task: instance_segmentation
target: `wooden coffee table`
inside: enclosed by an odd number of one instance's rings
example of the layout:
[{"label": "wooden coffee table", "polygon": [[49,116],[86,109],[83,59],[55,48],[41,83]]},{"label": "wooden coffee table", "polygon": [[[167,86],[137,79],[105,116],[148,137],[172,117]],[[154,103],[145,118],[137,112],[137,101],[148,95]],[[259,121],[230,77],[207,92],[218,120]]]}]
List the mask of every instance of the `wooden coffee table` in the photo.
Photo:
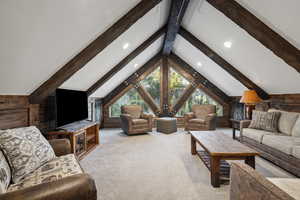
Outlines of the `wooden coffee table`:
[{"label": "wooden coffee table", "polygon": [[[229,170],[230,172],[229,164],[224,160],[245,160],[245,163],[255,169],[255,156],[259,155],[258,152],[231,138],[227,136],[223,133],[219,131],[190,131],[191,135],[191,152],[193,155],[198,154],[201,159],[211,172],[211,183],[213,187],[220,187],[220,176],[229,177]],[[201,151],[197,151],[196,144],[197,143],[204,149]]]}]

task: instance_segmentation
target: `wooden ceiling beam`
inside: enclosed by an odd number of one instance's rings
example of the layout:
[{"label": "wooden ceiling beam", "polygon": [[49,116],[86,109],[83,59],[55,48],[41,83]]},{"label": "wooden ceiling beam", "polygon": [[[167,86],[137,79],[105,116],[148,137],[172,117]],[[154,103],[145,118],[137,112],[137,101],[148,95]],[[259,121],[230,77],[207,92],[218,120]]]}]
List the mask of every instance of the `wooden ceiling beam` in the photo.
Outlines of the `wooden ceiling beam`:
[{"label": "wooden ceiling beam", "polygon": [[167,56],[162,56],[161,81],[160,93],[161,99],[161,105],[162,111],[160,115],[161,117],[165,117],[169,116],[169,69]]},{"label": "wooden ceiling beam", "polygon": [[115,99],[113,98],[116,96],[120,93],[126,88],[130,85],[136,86],[135,85],[141,80],[142,80],[158,67],[159,62],[162,56],[160,52],[153,57],[145,64],[135,72],[131,75],[124,81],[120,84],[113,90],[103,98],[103,102],[104,106],[107,106],[107,104],[111,104],[113,103]]},{"label": "wooden ceiling beam", "polygon": [[217,9],[243,29],[267,48],[271,50],[275,54],[300,73],[300,51],[285,39],[265,24],[254,15],[234,0],[207,0],[211,5]]},{"label": "wooden ceiling beam", "polygon": [[39,103],[45,98],[56,90],[59,86],[87,64],[91,60],[123,33],[127,30],[138,20],[154,7],[162,1],[160,0],[144,0],[139,3],[124,16],[120,19],[107,30],[85,48],[52,76],[38,88],[29,96],[30,103]]},{"label": "wooden ceiling beam", "polygon": [[202,75],[187,63],[178,56],[172,53],[171,53],[169,57],[168,58],[179,66],[178,70],[183,70],[183,72],[179,72],[183,75],[187,77],[188,77],[189,80],[194,80],[194,83],[191,83],[197,85],[199,84],[205,88],[205,92],[209,91],[209,93],[213,93],[216,98],[217,96],[220,101],[221,99],[221,102],[227,104],[231,102],[231,98],[225,93],[211,82]]},{"label": "wooden ceiling beam", "polygon": [[172,111],[171,111],[173,114],[174,116],[184,104],[190,97],[196,89],[197,85],[196,86],[191,84],[191,85],[188,86],[183,93],[176,103],[172,108]]},{"label": "wooden ceiling beam", "polygon": [[137,56],[141,53],[157,40],[160,37],[165,33],[167,29],[165,25],[151,36],[144,42],[138,47],[133,51],[126,57],[103,76],[96,82],[87,90],[88,95],[90,95],[92,94],[99,88],[103,85],[118,72],[121,70]]},{"label": "wooden ceiling beam", "polygon": [[217,64],[223,69],[226,71],[237,80],[243,84],[243,85],[249,89],[254,89],[262,99],[268,99],[269,97],[268,93],[266,92],[253,82],[249,79],[233,66],[224,59],[218,54],[201,41],[189,32],[183,28],[181,27],[179,31],[179,34],[191,44],[198,49],[212,60]]},{"label": "wooden ceiling beam", "polygon": [[143,86],[139,84],[136,88],[141,97],[148,105],[151,109],[156,115],[159,114],[160,109],[156,104],[153,98],[152,97],[146,90]]},{"label": "wooden ceiling beam", "polygon": [[180,27],[180,25],[186,10],[189,3],[189,0],[172,0],[169,17],[168,22],[168,28],[166,36],[164,40],[163,51],[162,49],[163,55],[168,55],[171,53],[176,36]]}]

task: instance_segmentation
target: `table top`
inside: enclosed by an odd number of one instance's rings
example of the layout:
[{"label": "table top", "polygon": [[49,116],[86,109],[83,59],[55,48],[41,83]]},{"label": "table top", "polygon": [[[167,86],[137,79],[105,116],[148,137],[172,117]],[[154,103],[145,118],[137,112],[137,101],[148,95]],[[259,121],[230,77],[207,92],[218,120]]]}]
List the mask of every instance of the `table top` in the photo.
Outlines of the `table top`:
[{"label": "table top", "polygon": [[237,141],[226,135],[220,131],[190,131],[191,134],[202,147],[212,156],[229,156],[233,157],[244,156],[253,156],[258,155],[260,154],[256,151]]}]

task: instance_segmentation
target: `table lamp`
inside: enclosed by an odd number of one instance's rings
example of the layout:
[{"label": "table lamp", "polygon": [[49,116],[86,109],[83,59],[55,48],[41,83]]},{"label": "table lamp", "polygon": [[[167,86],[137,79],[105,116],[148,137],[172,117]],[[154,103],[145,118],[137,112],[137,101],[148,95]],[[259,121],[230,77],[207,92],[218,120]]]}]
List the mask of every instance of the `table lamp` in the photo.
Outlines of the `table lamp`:
[{"label": "table lamp", "polygon": [[244,108],[244,118],[250,120],[251,120],[252,116],[252,112],[254,108],[255,110],[255,104],[256,104],[262,101],[262,100],[257,94],[255,90],[248,90],[244,92],[242,97],[240,101],[240,103],[244,103],[245,107]]}]

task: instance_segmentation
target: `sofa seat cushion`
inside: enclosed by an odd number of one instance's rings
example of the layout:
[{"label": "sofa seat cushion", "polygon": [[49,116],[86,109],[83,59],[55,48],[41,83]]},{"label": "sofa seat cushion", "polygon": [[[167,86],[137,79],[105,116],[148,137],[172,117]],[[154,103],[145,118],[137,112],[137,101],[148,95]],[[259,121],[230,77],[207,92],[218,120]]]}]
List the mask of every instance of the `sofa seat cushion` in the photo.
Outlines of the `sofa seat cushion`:
[{"label": "sofa seat cushion", "polygon": [[276,133],[262,130],[253,129],[249,128],[244,128],[243,131],[243,136],[245,136],[251,139],[255,140],[260,143],[262,142],[264,136],[267,135],[275,135],[280,133]]},{"label": "sofa seat cushion", "polygon": [[205,120],[197,118],[193,119],[190,119],[189,122],[190,123],[200,124],[204,124],[205,122]]},{"label": "sofa seat cushion", "polygon": [[300,192],[299,187],[300,183],[300,179],[296,178],[267,178],[268,180],[285,192],[295,199],[300,199]]},{"label": "sofa seat cushion", "polygon": [[278,128],[281,133],[288,135],[292,135],[292,130],[297,119],[298,119],[299,115],[299,113],[293,112],[288,112],[274,109],[270,109],[269,112],[280,112],[281,114],[278,123]]},{"label": "sofa seat cushion", "polygon": [[9,186],[7,191],[9,192],[25,188],[34,186],[40,184],[55,181],[63,178],[69,176],[83,173],[83,172],[77,160],[74,155],[75,154],[67,154],[69,155],[62,156],[50,161],[34,171],[34,172],[24,177],[19,183],[13,184]]},{"label": "sofa seat cushion", "polygon": [[290,137],[292,136],[275,135],[277,136],[271,135],[265,135],[262,140],[262,144],[264,144],[289,155],[292,155],[293,146],[299,144],[300,144],[300,138]]},{"label": "sofa seat cushion", "polygon": [[0,194],[6,192],[11,180],[11,171],[8,163],[0,148]]},{"label": "sofa seat cushion", "polygon": [[56,156],[51,146],[41,133],[36,127],[32,126],[31,127],[15,128],[17,129],[0,130],[0,146],[10,165],[12,173],[12,181],[17,184],[21,179],[35,170],[47,162],[57,157]]},{"label": "sofa seat cushion", "polygon": [[300,117],[298,117],[298,119],[296,121],[292,130],[292,136],[295,137],[300,137]]},{"label": "sofa seat cushion", "polygon": [[144,119],[133,119],[132,122],[134,125],[144,125],[148,123],[148,121]]}]

